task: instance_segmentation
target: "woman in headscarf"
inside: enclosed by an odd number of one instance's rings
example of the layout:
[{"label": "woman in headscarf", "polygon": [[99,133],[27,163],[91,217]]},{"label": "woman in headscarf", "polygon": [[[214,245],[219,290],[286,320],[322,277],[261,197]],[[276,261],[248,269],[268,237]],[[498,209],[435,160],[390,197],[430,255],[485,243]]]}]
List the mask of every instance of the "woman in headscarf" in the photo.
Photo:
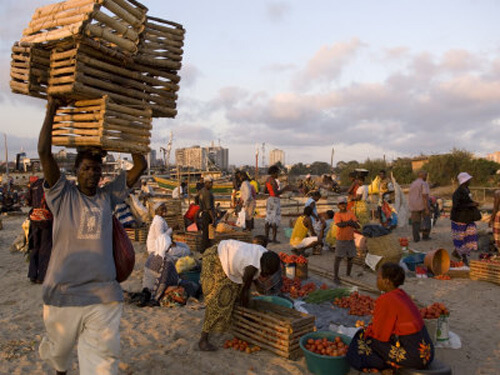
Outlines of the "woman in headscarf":
[{"label": "woman in headscarf", "polygon": [[466,172],[460,172],[457,177],[459,184],[452,197],[452,208],[450,217],[451,221],[452,236],[455,248],[452,254],[457,258],[461,258],[466,265],[469,265],[468,257],[470,254],[471,250],[477,251],[478,247],[478,237],[476,221],[481,219],[481,215],[478,209],[478,203],[472,200],[469,186],[472,176]]}]

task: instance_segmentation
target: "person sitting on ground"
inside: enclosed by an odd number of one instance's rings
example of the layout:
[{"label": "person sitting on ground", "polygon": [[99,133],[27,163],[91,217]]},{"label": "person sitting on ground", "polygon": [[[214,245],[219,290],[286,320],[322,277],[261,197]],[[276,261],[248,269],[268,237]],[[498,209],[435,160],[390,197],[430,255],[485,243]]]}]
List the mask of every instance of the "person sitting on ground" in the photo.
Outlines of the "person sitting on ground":
[{"label": "person sitting on ground", "polygon": [[225,332],[230,326],[233,308],[238,296],[242,306],[248,306],[250,301],[250,286],[258,277],[267,278],[275,274],[280,267],[280,260],[278,254],[267,250],[262,246],[255,244],[250,244],[235,240],[226,240],[209,248],[203,253],[201,277],[201,282],[206,304],[205,313],[201,336],[198,345],[201,351],[213,351],[217,349],[209,341],[209,334],[215,332]]},{"label": "person sitting on ground", "polygon": [[374,368],[385,374],[394,374],[393,370],[400,367],[422,369],[426,368],[432,361],[434,357],[434,347],[418,308],[405,291],[399,288],[405,281],[405,271],[396,263],[385,263],[380,268],[377,275],[377,288],[384,293],[376,300],[372,323],[365,328],[357,331],[350,344],[346,357],[350,366],[360,371],[366,372]]},{"label": "person sitting on ground", "polygon": [[489,227],[491,227],[493,231],[493,235],[497,251],[500,251],[500,190],[496,190],[494,193],[494,202],[492,214],[489,223]]},{"label": "person sitting on ground", "polygon": [[345,257],[347,258],[347,276],[351,275],[353,260],[356,255],[356,248],[354,240],[354,230],[360,228],[357,218],[351,211],[347,211],[347,201],[345,197],[341,197],[338,202],[339,213],[338,211],[334,218],[334,223],[337,228],[334,268],[334,282],[340,285],[339,271],[341,259]]},{"label": "person sitting on ground", "polygon": [[320,245],[314,228],[312,222],[312,218],[311,218],[313,210],[311,206],[306,206],[303,211],[303,215],[299,216],[296,221],[292,232],[290,240],[290,244],[293,248],[292,251],[296,254],[300,254],[304,255],[307,249],[316,247]]},{"label": "person sitting on ground", "polygon": [[185,193],[184,193],[186,189],[186,184],[185,182],[181,182],[181,184],[175,188],[172,192],[172,198],[175,199],[182,199],[186,197]]},{"label": "person sitting on ground", "polygon": [[324,237],[325,229],[326,224],[323,218],[319,216],[318,210],[316,204],[321,199],[321,194],[319,190],[316,190],[310,193],[311,197],[306,201],[305,206],[310,206],[312,209],[311,219],[315,231],[318,235],[318,241],[320,246],[314,249],[316,250],[315,255],[321,255],[321,249]]},{"label": "person sitting on ground", "polygon": [[313,181],[310,174],[307,174],[305,179],[302,183],[302,187],[301,192],[302,192],[304,196],[308,196],[311,192],[316,190],[316,185],[314,179]]}]

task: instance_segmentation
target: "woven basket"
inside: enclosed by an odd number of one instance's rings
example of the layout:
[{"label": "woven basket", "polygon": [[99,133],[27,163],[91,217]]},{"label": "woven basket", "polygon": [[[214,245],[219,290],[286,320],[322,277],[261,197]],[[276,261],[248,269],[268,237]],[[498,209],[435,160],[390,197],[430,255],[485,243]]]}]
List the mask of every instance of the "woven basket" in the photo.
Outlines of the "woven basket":
[{"label": "woven basket", "polygon": [[377,265],[377,269],[383,264],[389,262],[399,263],[401,259],[402,255],[402,250],[398,240],[393,234],[389,234],[383,236],[370,238],[368,237],[366,238],[368,253],[373,255],[377,255],[382,257],[381,261]]}]

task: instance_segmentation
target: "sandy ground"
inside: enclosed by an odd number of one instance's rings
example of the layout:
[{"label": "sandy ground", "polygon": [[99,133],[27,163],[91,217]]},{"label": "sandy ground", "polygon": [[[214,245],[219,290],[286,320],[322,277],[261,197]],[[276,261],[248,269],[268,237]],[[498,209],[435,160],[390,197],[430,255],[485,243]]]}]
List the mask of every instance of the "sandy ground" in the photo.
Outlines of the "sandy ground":
[{"label": "sandy ground", "polygon": [[[304,358],[294,361],[286,360],[264,351],[252,355],[221,349],[214,353],[203,353],[197,350],[196,345],[203,318],[203,304],[190,302],[187,306],[178,308],[140,308],[125,304],[121,328],[121,355],[120,374],[239,374],[274,374],[279,375],[294,374],[308,374]],[[500,287],[494,284],[463,279],[453,279],[449,281],[409,278],[403,287],[423,305],[438,301],[445,303],[451,311],[450,329],[461,337],[462,349],[437,349],[435,357],[451,365],[454,375],[487,375],[500,374],[500,322],[498,313],[500,306]],[[41,290],[41,285],[32,285],[26,277],[28,266],[21,253],[11,253],[8,248],[19,233],[23,216],[2,216],[3,228],[0,232],[0,324],[0,374],[44,374],[54,372],[39,359],[37,348],[43,332]],[[451,250],[452,245],[449,233],[449,221],[443,218],[432,232],[433,241],[409,245],[414,249],[424,251],[441,247]],[[137,254],[136,268],[131,278],[122,284],[124,289],[134,291],[140,290],[143,265],[146,257],[144,244],[134,243]],[[311,265],[329,271],[333,269],[333,253],[310,257]],[[374,286],[375,274],[356,265],[354,271],[355,279]],[[277,251],[290,250],[282,231],[280,231],[281,244],[270,245],[270,249]],[[213,342],[220,346],[231,334],[217,337]],[[409,229],[397,229],[397,236],[409,236]],[[262,233],[263,220],[258,218],[256,234]],[[78,374],[76,354],[70,374]],[[356,370],[349,374],[357,374]]]}]

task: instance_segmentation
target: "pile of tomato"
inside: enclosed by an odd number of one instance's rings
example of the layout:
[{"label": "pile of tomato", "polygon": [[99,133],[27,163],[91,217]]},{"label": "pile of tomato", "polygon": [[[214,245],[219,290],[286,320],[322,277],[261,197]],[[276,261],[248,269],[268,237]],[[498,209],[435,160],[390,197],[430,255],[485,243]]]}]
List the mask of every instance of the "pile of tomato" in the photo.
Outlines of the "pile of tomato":
[{"label": "pile of tomato", "polygon": [[423,319],[436,319],[440,317],[442,315],[448,315],[449,311],[447,307],[442,303],[437,302],[430,305],[421,309],[419,309]]},{"label": "pile of tomato", "polygon": [[321,339],[308,339],[305,348],[310,351],[317,354],[328,356],[337,357],[346,355],[348,349],[348,345],[343,342],[340,336],[336,336],[333,341],[329,341],[326,337]]},{"label": "pile of tomato", "polygon": [[306,297],[310,293],[316,290],[317,288],[316,284],[312,282],[307,283],[303,285],[301,280],[297,278],[291,279],[283,275],[282,280],[283,281],[281,291],[283,293],[289,293],[291,298],[297,299],[295,298]]},{"label": "pile of tomato", "polygon": [[245,353],[249,354],[258,351],[262,349],[258,346],[250,346],[248,342],[235,338],[231,339],[233,340],[226,340],[223,347],[226,349],[232,348],[234,350],[247,352]]},{"label": "pile of tomato", "polygon": [[438,275],[434,276],[434,279],[443,280],[451,280],[451,277],[449,275],[445,274],[441,275]]},{"label": "pile of tomato", "polygon": [[458,261],[450,260],[450,267],[453,268],[459,268],[464,266],[464,262],[462,261]]},{"label": "pile of tomato", "polygon": [[375,305],[375,299],[367,295],[362,295],[357,292],[353,292],[349,297],[336,298],[333,303],[337,306],[343,308],[349,308],[349,315],[364,316],[368,315],[372,315]]},{"label": "pile of tomato", "polygon": [[299,256],[291,254],[287,254],[283,252],[280,252],[279,255],[281,261],[286,264],[305,264],[308,262],[307,258],[301,255]]}]

